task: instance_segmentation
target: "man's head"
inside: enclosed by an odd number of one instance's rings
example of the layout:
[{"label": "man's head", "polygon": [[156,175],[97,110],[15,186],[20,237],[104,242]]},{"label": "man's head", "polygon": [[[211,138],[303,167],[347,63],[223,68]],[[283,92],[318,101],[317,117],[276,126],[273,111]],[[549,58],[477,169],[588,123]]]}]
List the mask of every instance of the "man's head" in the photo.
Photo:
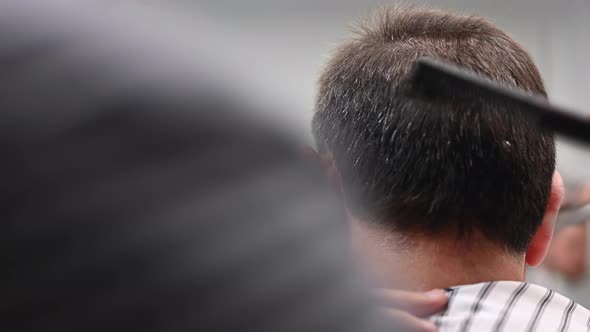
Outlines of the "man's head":
[{"label": "man's head", "polygon": [[[524,49],[489,21],[477,16],[467,16],[445,11],[413,8],[385,8],[356,30],[356,36],[346,41],[337,49],[321,76],[313,130],[319,146],[329,151],[340,174],[348,208],[354,216],[367,222],[390,226],[405,235],[450,232],[465,236],[477,231],[509,252],[522,254],[534,244],[533,238],[538,234],[547,211],[557,210],[561,199],[559,193],[550,201],[555,165],[555,147],[553,135],[540,130],[521,113],[497,101],[462,97],[461,91],[456,91],[455,98],[436,100],[414,89],[409,82],[415,60],[422,56],[430,56],[452,62],[507,85],[519,88],[534,94],[546,96],[541,76],[532,59]],[[540,236],[544,239],[550,239],[552,224]],[[529,263],[537,264],[540,259],[532,258]],[[543,255],[546,247],[538,245]]]}]

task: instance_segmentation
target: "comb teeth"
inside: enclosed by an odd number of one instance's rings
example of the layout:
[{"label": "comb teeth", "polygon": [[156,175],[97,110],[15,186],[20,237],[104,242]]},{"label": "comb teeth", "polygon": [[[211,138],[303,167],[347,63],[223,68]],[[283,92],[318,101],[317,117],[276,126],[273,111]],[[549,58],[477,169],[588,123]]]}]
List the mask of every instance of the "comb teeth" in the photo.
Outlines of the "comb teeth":
[{"label": "comb teeth", "polygon": [[415,89],[429,96],[439,98],[452,98],[452,91],[461,91],[462,97],[469,98],[493,98],[509,104],[515,109],[523,112],[543,128],[579,141],[590,144],[590,120],[577,115],[572,110],[552,105],[544,98],[531,94],[519,89],[508,87],[472,72],[430,57],[422,57],[417,60],[414,74],[411,79],[411,83]]}]

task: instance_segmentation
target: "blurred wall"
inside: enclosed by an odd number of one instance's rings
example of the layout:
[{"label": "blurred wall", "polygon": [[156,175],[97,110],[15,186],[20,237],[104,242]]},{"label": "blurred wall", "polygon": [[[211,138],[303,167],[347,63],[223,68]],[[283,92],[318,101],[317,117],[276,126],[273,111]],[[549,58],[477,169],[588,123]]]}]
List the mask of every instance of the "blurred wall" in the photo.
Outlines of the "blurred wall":
[{"label": "blurred wall", "polygon": [[[369,0],[204,0],[190,1],[179,1],[180,5],[195,10],[215,21],[228,33],[238,38],[255,54],[259,66],[268,70],[260,75],[271,75],[282,84],[274,88],[275,93],[286,96],[292,107],[278,111],[309,137],[309,123],[313,111],[315,82],[322,64],[335,43],[348,34],[348,24],[368,13],[378,5],[389,2]],[[442,0],[434,1],[407,2],[478,13],[490,18],[519,41],[532,53],[542,72],[551,97],[554,102],[582,110],[590,110],[590,66],[586,60],[590,58],[590,22],[590,0],[567,0],[561,1],[535,0]],[[589,157],[580,156],[579,152],[561,146],[559,153],[559,166],[568,178],[584,175],[590,176]]]}]

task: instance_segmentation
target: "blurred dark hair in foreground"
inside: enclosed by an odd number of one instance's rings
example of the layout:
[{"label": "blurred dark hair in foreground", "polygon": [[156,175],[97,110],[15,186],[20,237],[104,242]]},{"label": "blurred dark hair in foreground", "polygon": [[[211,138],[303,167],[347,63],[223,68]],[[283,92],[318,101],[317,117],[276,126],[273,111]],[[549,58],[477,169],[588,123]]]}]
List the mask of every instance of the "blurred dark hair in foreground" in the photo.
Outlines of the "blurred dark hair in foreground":
[{"label": "blurred dark hair in foreground", "polygon": [[234,71],[229,50],[209,49],[203,21],[191,29],[174,25],[173,15],[137,8],[117,6],[103,7],[77,1],[12,1],[0,3],[0,151],[2,155],[0,249],[4,258],[0,309],[6,316],[0,327],[3,331],[239,331],[377,331],[379,323],[362,282],[348,256],[345,226],[336,201],[313,170],[300,160],[297,137],[289,137],[287,129],[272,118],[272,106],[239,82],[250,79]]}]

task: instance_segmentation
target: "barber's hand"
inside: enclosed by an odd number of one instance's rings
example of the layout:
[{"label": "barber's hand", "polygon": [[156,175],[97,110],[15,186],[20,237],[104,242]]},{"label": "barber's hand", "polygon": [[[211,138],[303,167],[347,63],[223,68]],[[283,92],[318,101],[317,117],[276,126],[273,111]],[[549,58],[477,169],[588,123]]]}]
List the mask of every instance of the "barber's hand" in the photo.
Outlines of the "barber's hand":
[{"label": "barber's hand", "polygon": [[444,309],[448,300],[444,290],[435,290],[428,292],[413,292],[397,290],[383,289],[377,292],[378,299],[386,311],[386,313],[393,321],[396,327],[404,331],[415,332],[433,332],[437,330],[435,324],[427,319],[430,315],[438,313]]},{"label": "barber's hand", "polygon": [[566,227],[558,232],[554,237],[545,262],[545,266],[551,270],[556,271],[569,280],[579,280],[584,274],[585,270],[587,238],[585,224],[580,224]]}]

